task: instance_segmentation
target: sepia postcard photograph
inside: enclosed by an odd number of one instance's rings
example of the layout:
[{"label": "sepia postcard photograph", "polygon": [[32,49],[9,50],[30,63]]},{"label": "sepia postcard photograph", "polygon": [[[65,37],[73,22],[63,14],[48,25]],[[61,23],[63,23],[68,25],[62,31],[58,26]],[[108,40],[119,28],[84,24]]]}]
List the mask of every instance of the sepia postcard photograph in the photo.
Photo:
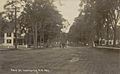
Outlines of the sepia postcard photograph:
[{"label": "sepia postcard photograph", "polygon": [[0,74],[120,74],[120,0],[0,0]]}]

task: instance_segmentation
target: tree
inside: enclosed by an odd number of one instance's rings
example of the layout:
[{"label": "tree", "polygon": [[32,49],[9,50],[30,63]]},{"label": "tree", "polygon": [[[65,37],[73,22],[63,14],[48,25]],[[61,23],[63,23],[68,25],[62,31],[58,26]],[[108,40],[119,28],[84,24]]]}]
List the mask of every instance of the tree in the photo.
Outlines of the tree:
[{"label": "tree", "polygon": [[5,13],[1,12],[0,15],[0,36],[4,33],[5,29],[8,27],[8,21],[5,19],[4,18],[2,15]]},{"label": "tree", "polygon": [[[85,31],[89,31],[90,29],[91,33],[88,33],[89,38],[90,36],[90,34],[95,31],[97,33],[93,33],[92,39],[93,38],[94,38],[98,40],[99,41],[103,38],[109,40],[112,35],[114,35],[114,46],[116,42],[116,30],[117,24],[119,20],[120,14],[119,16],[120,12],[120,0],[113,0],[115,1],[111,0],[81,0],[80,6],[81,8],[80,14],[77,19],[79,20],[76,21],[75,19],[75,23],[78,25],[82,25],[78,28],[82,29],[82,27]],[[81,31],[79,32],[82,32],[84,35],[84,31],[79,30]],[[110,34],[110,31],[114,31],[112,32]],[[89,28],[90,27],[92,28]],[[115,34],[112,34],[113,33]],[[100,45],[100,42],[99,43]]]},{"label": "tree", "polygon": [[120,0],[111,1],[111,0],[110,1],[111,3],[111,8],[110,8],[108,13],[109,17],[108,20],[109,18],[110,23],[112,26],[112,27],[114,34],[114,40],[113,38],[114,42],[113,40],[113,46],[116,46],[117,34],[117,26],[118,22],[120,19]]},{"label": "tree", "polygon": [[62,17],[59,13],[56,8],[53,4],[53,1],[49,0],[34,0],[34,2],[30,2],[26,1],[26,4],[24,9],[22,13],[19,18],[20,25],[23,27],[25,28],[23,29],[27,28],[26,32],[27,30],[29,34],[33,34],[34,35],[30,37],[33,37],[30,39],[34,39],[34,41],[32,40],[34,44],[34,47],[37,48],[39,43],[44,42],[42,43],[46,43],[49,39],[50,40],[54,39],[61,30],[60,31],[62,24],[63,19]]},{"label": "tree", "polygon": [[20,10],[21,6],[20,8],[21,3],[20,2],[22,1],[18,0],[8,0],[6,4],[4,5],[4,9],[7,10],[3,13],[5,13],[5,17],[8,21],[13,23],[14,21],[15,28],[14,26],[15,32],[15,49],[17,49],[17,28],[18,24],[17,23],[17,19],[18,15],[17,14]]},{"label": "tree", "polygon": [[88,43],[92,41],[95,37],[95,32],[94,34],[96,25],[95,22],[95,17],[94,13],[95,15],[94,8],[90,7],[88,3],[88,6],[87,3],[84,9],[81,9],[79,16],[76,18],[75,17],[75,22],[74,22],[72,27],[71,27],[70,31],[72,35],[71,36],[76,37],[73,39],[78,39],[74,41],[79,41],[84,43]]}]

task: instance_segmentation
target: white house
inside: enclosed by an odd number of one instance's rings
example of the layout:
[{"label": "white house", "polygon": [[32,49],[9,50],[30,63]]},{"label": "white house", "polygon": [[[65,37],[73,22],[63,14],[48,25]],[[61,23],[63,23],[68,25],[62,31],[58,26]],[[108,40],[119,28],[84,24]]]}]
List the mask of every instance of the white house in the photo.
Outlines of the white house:
[{"label": "white house", "polygon": [[14,33],[12,32],[10,33],[4,33],[4,46],[14,46]]},{"label": "white house", "polygon": [[[10,23],[6,29],[5,29],[3,37],[3,43],[1,45],[9,48],[10,47],[14,47],[15,39],[15,29],[13,28],[15,28],[14,24],[12,24]],[[18,35],[17,40],[18,47],[27,47],[25,43],[25,37],[24,39],[25,35],[26,34],[19,34],[19,31],[17,35],[17,37]]]}]

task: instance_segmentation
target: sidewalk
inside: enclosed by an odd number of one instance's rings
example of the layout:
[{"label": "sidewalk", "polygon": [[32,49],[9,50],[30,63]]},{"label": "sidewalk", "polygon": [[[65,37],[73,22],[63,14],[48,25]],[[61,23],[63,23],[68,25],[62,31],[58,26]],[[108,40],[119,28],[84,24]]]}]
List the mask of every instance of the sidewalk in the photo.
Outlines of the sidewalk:
[{"label": "sidewalk", "polygon": [[30,50],[34,48],[20,48],[16,49],[12,48],[0,48],[0,51],[4,51],[13,50]]},{"label": "sidewalk", "polygon": [[95,48],[99,48],[102,49],[100,48],[105,49],[117,49],[118,50],[119,49],[120,51],[120,48],[116,47],[112,47],[102,46],[95,46]]},{"label": "sidewalk", "polygon": [[0,51],[10,50],[8,48],[0,48]]}]

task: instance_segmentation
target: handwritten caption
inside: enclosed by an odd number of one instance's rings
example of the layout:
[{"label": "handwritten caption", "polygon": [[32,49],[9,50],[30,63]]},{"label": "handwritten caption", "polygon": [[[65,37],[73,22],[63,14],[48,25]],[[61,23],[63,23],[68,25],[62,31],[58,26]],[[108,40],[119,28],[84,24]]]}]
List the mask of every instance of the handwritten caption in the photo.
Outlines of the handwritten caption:
[{"label": "handwritten caption", "polygon": [[46,69],[11,69],[12,72],[50,72],[50,70]]}]

